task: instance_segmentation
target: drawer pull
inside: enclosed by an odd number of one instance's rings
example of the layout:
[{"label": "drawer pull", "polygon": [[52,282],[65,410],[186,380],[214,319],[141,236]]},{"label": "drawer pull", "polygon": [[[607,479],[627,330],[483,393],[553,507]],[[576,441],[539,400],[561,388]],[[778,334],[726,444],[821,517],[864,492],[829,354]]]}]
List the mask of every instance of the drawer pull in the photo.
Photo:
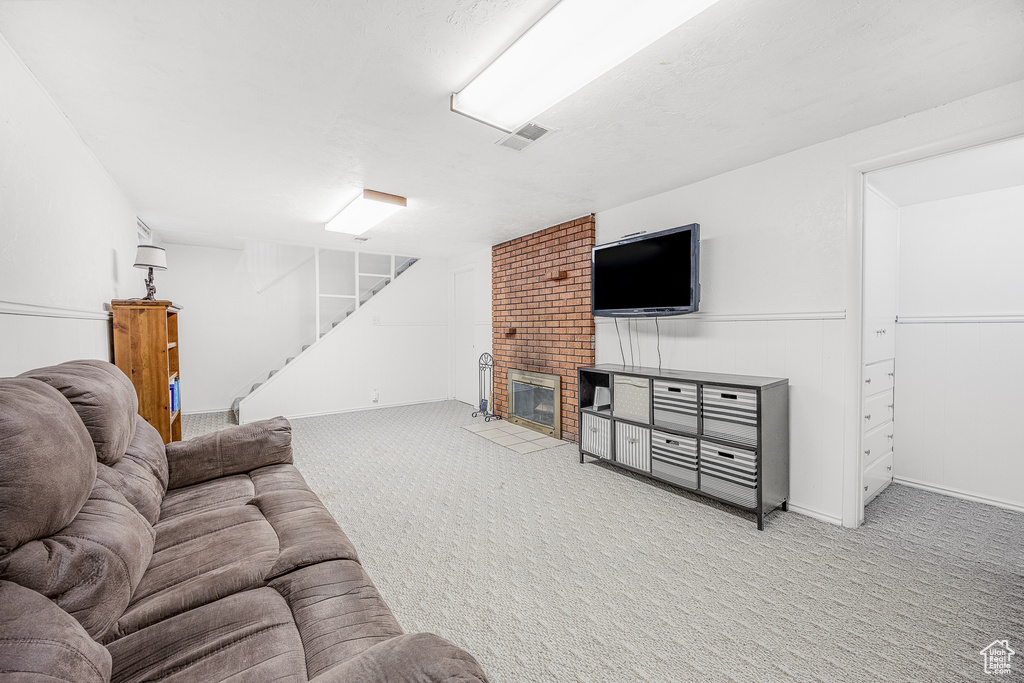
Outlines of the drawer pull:
[{"label": "drawer pull", "polygon": [[894,404],[889,404],[887,407],[888,409],[893,410],[894,408]]},{"label": "drawer pull", "polygon": [[679,441],[666,439],[665,442],[668,445],[678,446],[680,445]]},{"label": "drawer pull", "polygon": [[735,455],[733,454],[719,451],[718,454],[721,457],[723,457],[731,459],[735,459]]},{"label": "drawer pull", "polygon": [[736,394],[726,393],[722,393],[721,396],[724,399],[728,399],[735,400],[738,398]]},{"label": "drawer pull", "polygon": [[866,384],[870,384],[871,382],[871,378],[868,378],[864,380]]},{"label": "drawer pull", "polygon": [[867,485],[865,485],[864,488],[865,491],[868,491],[869,486]]},{"label": "drawer pull", "polygon": [[639,439],[635,437],[629,437],[628,436],[627,441],[632,444],[637,444],[639,441]]},{"label": "drawer pull", "polygon": [[868,414],[864,416],[865,421],[866,420],[870,420],[872,415]]},{"label": "drawer pull", "polygon": [[892,470],[892,466],[887,466],[887,470],[890,471]]},{"label": "drawer pull", "polygon": [[669,386],[668,391],[674,393],[681,393],[681,388],[677,387],[670,387]]},{"label": "drawer pull", "polygon": [[893,440],[894,436],[893,434],[887,434],[887,438],[890,440]]},{"label": "drawer pull", "polygon": [[894,378],[894,372],[889,372],[888,375],[889,377]]},{"label": "drawer pull", "polygon": [[589,429],[591,432],[596,433],[600,430],[595,426],[590,426]]},{"label": "drawer pull", "polygon": [[868,449],[864,451],[864,453],[867,457],[868,456],[870,455],[871,451],[872,450]]}]

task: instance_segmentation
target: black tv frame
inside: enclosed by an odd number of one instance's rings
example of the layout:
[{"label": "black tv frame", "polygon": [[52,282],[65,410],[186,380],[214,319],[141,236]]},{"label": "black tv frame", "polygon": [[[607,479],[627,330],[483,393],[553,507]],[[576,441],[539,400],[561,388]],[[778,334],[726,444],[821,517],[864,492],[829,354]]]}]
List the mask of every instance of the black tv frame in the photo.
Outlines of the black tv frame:
[{"label": "black tv frame", "polygon": [[[593,246],[591,258],[591,310],[594,317],[658,317],[680,315],[693,313],[699,310],[700,291],[699,272],[699,255],[700,251],[699,224],[694,223],[652,233],[623,238],[614,242]],[[693,231],[690,243],[690,306],[633,308],[627,309],[594,309],[596,281],[595,263],[597,251],[630,243],[648,240],[687,230]]]}]

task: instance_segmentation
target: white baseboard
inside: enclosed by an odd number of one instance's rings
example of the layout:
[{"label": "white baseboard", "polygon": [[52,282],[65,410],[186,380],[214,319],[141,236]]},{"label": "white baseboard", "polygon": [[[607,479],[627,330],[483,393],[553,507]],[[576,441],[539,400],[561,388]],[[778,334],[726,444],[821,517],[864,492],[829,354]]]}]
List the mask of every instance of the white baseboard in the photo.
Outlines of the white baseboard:
[{"label": "white baseboard", "polygon": [[1024,512],[1024,505],[1018,503],[985,497],[918,481],[899,477],[894,477],[894,482],[900,484],[933,492],[958,498],[986,504],[1019,512]]},{"label": "white baseboard", "polygon": [[788,505],[788,510],[803,515],[825,522],[838,526],[842,526],[842,520],[841,518],[830,515],[798,505],[794,504],[791,501]]},{"label": "white baseboard", "polygon": [[453,400],[446,397],[435,398],[406,402],[364,406],[341,410],[336,410],[322,411],[307,413],[286,415],[285,417],[289,419],[297,419],[355,412],[378,409],[398,407]]}]

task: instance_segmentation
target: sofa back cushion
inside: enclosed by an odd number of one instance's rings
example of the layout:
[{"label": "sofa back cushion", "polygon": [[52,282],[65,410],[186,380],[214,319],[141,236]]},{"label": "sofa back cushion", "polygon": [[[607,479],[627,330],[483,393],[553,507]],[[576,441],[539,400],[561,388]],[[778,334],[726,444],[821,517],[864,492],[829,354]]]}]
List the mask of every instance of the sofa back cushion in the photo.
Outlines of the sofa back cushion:
[{"label": "sofa back cushion", "polygon": [[119,617],[123,614],[151,559],[155,537],[154,529],[125,498],[103,481],[97,479],[88,500],[69,525],[47,537],[29,542],[0,557],[0,579],[13,582],[41,593],[78,620],[92,638],[102,641],[112,633]]},{"label": "sofa back cushion", "polygon": [[92,491],[97,467],[94,446],[85,427],[70,403],[56,390],[37,380],[25,378],[0,378],[0,558],[23,544],[54,533],[66,526],[75,518]]},{"label": "sofa back cushion", "polygon": [[24,373],[20,376],[40,380],[58,390],[72,404],[88,430],[96,449],[96,456],[102,464],[112,465],[118,461],[125,452],[134,434],[138,409],[138,397],[130,379],[113,364],[96,360],[77,360]]},{"label": "sofa back cushion", "polygon": [[151,524],[155,524],[159,516],[162,502],[167,488],[168,468],[164,444],[159,432],[141,417],[137,415],[135,434],[123,457],[111,467],[100,464],[96,475],[123,495],[147,520]]}]

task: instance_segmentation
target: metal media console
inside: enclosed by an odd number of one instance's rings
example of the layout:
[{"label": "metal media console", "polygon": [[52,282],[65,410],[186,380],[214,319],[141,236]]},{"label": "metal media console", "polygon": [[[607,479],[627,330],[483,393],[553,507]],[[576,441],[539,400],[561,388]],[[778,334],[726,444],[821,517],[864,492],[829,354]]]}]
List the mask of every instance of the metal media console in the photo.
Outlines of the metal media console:
[{"label": "metal media console", "polygon": [[605,364],[579,368],[580,462],[588,455],[756,513],[758,529],[763,529],[763,517],[777,508],[787,509],[789,494],[788,379],[678,371]]}]

